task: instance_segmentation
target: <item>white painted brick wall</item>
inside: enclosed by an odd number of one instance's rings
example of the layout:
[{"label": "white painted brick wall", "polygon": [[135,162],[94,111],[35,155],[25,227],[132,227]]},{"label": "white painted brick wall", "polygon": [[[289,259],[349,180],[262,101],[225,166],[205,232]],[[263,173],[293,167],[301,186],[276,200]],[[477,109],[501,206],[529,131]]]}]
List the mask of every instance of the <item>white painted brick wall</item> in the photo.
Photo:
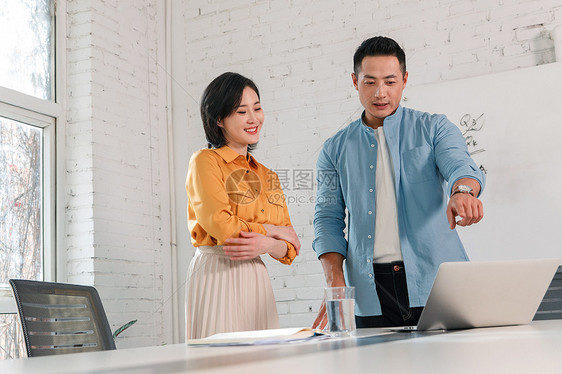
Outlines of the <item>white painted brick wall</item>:
[{"label": "white painted brick wall", "polygon": [[170,274],[169,215],[169,195],[167,171],[167,140],[161,129],[166,127],[165,96],[165,74],[157,64],[163,50],[164,8],[155,0],[133,1],[67,0],[67,81],[68,123],[66,149],[67,180],[66,235],[68,282],[94,285],[100,293],[112,330],[133,319],[139,321],[117,339],[117,347],[127,347],[171,343],[171,310],[169,278]]},{"label": "white painted brick wall", "polygon": [[[240,0],[236,1],[194,0],[175,4],[183,15],[185,38],[177,38],[187,45],[176,49],[185,53],[178,58],[184,63],[178,75],[186,78],[180,94],[186,105],[179,110],[187,112],[187,128],[184,120],[175,126],[178,132],[185,132],[189,142],[179,157],[188,159],[192,152],[206,145],[201,127],[198,104],[203,89],[212,79],[225,71],[235,71],[253,78],[261,91],[266,119],[262,137],[255,156],[266,165],[276,169],[313,169],[322,142],[359,115],[362,109],[351,83],[352,55],[362,40],[380,34],[395,38],[405,48],[411,85],[418,85],[510,70],[554,61],[554,51],[549,31],[562,22],[562,5],[560,0],[434,0],[421,1],[403,0],[390,2],[355,0]],[[313,237],[312,222],[314,203],[289,204],[293,224],[301,236],[302,253],[291,267],[280,265],[270,259],[266,259],[275,290],[282,326],[308,325],[314,320],[322,294],[323,278],[321,265],[312,252],[311,245]],[[287,195],[310,197],[310,192],[286,190]],[[184,190],[177,191],[178,206],[185,206]],[[180,170],[175,178],[185,180],[185,170]],[[184,227],[178,227],[178,235],[189,235]],[[180,251],[193,251],[187,243]]]}]

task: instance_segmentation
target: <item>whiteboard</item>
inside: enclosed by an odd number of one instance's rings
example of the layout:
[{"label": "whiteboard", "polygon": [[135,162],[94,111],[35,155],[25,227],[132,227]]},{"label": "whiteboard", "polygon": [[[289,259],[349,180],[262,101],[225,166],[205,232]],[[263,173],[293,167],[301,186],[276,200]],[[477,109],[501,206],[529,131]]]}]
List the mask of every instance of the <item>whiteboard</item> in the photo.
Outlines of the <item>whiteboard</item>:
[{"label": "whiteboard", "polygon": [[562,62],[543,65],[501,73],[423,86],[406,87],[401,105],[426,112],[444,114],[462,130],[474,160],[486,173],[486,186],[481,198],[484,208],[484,218],[479,224],[457,229],[471,260],[493,260],[549,257],[562,258]]}]

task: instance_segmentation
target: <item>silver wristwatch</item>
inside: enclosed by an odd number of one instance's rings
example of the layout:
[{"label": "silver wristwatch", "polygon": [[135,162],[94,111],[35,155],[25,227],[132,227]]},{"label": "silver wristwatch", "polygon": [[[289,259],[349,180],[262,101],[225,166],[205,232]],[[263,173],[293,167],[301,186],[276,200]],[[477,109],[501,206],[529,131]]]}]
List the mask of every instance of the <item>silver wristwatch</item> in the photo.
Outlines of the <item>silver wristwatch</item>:
[{"label": "silver wristwatch", "polygon": [[451,195],[451,197],[458,193],[462,193],[469,194],[473,196],[474,196],[473,192],[473,188],[467,185],[458,185]]}]

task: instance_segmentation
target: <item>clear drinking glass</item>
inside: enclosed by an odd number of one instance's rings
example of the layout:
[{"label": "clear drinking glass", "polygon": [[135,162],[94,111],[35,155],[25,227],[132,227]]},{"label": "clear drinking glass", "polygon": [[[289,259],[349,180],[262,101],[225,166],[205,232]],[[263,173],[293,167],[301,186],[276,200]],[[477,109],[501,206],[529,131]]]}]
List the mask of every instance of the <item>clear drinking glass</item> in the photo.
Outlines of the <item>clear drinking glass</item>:
[{"label": "clear drinking glass", "polygon": [[329,288],[325,288],[325,296],[326,310],[328,318],[328,322],[327,329],[332,337],[343,337],[354,336],[356,331],[354,307],[355,303],[354,297],[355,289],[354,287],[331,287]]}]

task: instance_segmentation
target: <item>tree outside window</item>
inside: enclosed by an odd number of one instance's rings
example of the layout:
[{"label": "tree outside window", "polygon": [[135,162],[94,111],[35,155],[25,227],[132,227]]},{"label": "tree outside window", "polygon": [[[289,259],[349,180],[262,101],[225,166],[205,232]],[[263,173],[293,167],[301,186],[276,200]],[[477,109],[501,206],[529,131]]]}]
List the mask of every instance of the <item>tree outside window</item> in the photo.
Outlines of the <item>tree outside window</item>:
[{"label": "tree outside window", "polygon": [[[34,279],[38,280],[42,279],[42,262],[41,205],[42,201],[41,180],[41,130],[28,125],[0,117],[0,284],[6,285],[10,278]],[[0,354],[10,358],[16,355],[21,355],[21,337],[20,326],[13,322],[13,316],[0,321]]]}]

